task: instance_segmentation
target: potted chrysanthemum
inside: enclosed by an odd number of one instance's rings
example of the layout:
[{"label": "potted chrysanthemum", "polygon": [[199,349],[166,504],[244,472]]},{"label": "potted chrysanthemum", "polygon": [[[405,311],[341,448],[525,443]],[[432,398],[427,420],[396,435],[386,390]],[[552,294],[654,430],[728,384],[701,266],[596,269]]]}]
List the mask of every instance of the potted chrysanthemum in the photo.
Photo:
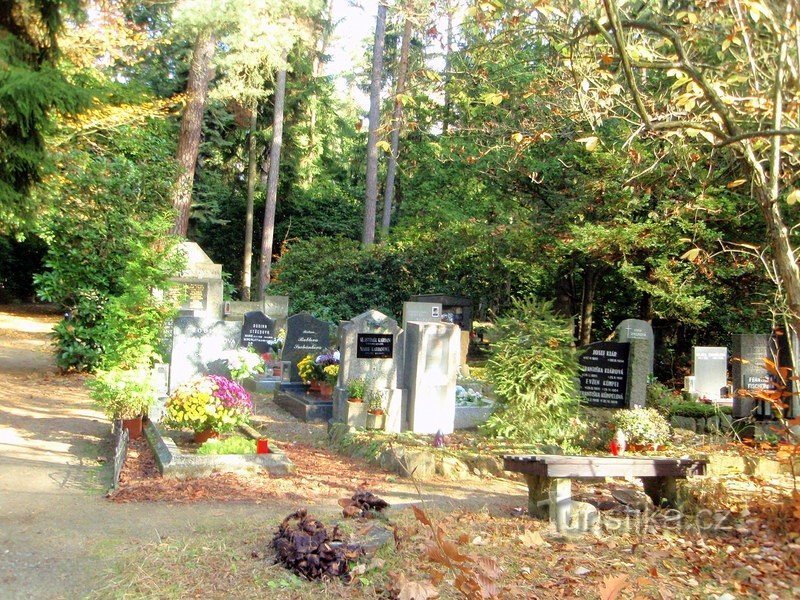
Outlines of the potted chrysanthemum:
[{"label": "potted chrysanthemum", "polygon": [[249,393],[239,384],[227,378],[217,375],[206,375],[191,381],[179,387],[169,398],[166,405],[166,423],[170,426],[195,431],[195,441],[202,442],[221,433],[229,432],[240,426],[248,423],[253,410],[253,404]]}]

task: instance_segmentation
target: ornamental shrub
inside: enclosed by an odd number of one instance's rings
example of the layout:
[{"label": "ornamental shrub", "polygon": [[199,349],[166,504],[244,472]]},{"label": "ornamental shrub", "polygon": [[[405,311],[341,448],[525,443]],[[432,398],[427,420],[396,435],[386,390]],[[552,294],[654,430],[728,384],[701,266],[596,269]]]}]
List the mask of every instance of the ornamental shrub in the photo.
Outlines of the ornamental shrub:
[{"label": "ornamental shrub", "polygon": [[42,218],[40,236],[48,245],[44,271],[35,277],[38,294],[44,301],[57,303],[67,315],[54,329],[57,365],[63,370],[92,370],[96,368],[128,367],[152,360],[157,352],[164,324],[172,313],[171,304],[157,300],[152,291],[166,287],[167,279],[180,268],[168,236],[172,212],[169,200],[169,186],[173,178],[173,148],[163,140],[170,138],[164,124],[154,121],[139,127],[121,127],[99,141],[77,143],[56,157],[63,166],[61,174],[42,190],[51,195],[50,204],[57,207]]},{"label": "ornamental shrub", "polygon": [[669,416],[680,416],[696,418],[706,418],[720,415],[721,414],[731,414],[733,409],[729,406],[719,406],[693,401],[688,402],[676,402],[670,406]]},{"label": "ornamental shrub", "polygon": [[494,411],[485,425],[485,431],[492,436],[513,439],[533,444],[555,444],[567,448],[574,448],[585,430],[580,402],[575,390],[579,369],[570,323],[554,314],[551,303],[530,299],[514,300],[512,308],[495,323],[496,339],[492,346],[492,353],[487,365],[487,377],[492,382],[497,399]]}]

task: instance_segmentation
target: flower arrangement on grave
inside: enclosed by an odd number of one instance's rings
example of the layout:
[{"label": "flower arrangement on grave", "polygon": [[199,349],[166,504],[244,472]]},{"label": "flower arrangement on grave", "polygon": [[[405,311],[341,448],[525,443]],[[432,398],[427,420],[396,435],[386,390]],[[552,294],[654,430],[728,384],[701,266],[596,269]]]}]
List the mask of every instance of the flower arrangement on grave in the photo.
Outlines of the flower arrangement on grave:
[{"label": "flower arrangement on grave", "polygon": [[622,410],[616,411],[612,419],[612,423],[617,431],[622,431],[629,445],[652,445],[656,446],[664,444],[669,440],[671,431],[669,424],[659,412],[651,408],[635,408],[631,410]]},{"label": "flower arrangement on grave", "polygon": [[251,348],[239,348],[225,351],[222,355],[223,360],[225,361],[232,378],[237,379],[252,377],[257,374],[264,372],[264,362],[257,352]]},{"label": "flower arrangement on grave", "polygon": [[169,397],[166,406],[166,421],[168,425],[182,429],[187,429],[198,432],[209,430],[219,433],[231,432],[240,425],[247,424],[253,411],[253,404],[249,394],[240,384],[218,375],[206,375],[182,385]]},{"label": "flower arrangement on grave", "polygon": [[332,386],[335,386],[337,381],[340,367],[339,364],[333,364],[324,367],[323,370],[325,377],[325,382]]},{"label": "flower arrangement on grave", "polygon": [[456,397],[456,406],[467,407],[484,407],[493,404],[488,400],[478,391],[470,388],[466,388],[460,385],[456,385],[455,389]]},{"label": "flower arrangement on grave", "polygon": [[298,373],[302,381],[307,384],[315,380],[319,380],[322,376],[322,369],[316,364],[314,355],[309,354],[302,358],[297,364]]}]

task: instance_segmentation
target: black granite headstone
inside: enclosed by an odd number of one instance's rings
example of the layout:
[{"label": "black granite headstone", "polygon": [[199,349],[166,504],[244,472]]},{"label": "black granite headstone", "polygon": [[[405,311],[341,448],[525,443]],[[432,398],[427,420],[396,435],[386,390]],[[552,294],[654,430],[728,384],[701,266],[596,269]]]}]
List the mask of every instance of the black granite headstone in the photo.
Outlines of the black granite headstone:
[{"label": "black granite headstone", "polygon": [[[772,419],[772,412],[768,402],[755,400],[743,391],[774,390],[784,385],[789,393],[792,388],[791,378],[794,374],[790,371],[786,382],[780,382],[774,372],[767,369],[765,361],[770,361],[779,368],[792,367],[791,356],[787,337],[782,330],[777,330],[772,334],[741,334],[733,336],[732,376],[734,392],[734,417],[740,418],[749,416],[752,412],[757,419]],[[791,416],[791,409],[786,416]]]},{"label": "black granite headstone", "polygon": [[291,372],[290,381],[295,382],[301,381],[297,369],[297,363],[308,354],[316,355],[321,354],[330,344],[330,327],[328,323],[314,317],[306,312],[290,316],[287,321],[287,330],[285,343],[282,352],[282,360],[291,362]]},{"label": "black granite headstone", "polygon": [[273,352],[275,347],[278,343],[275,334],[275,321],[260,311],[252,311],[245,314],[243,320],[240,342],[240,346],[253,348],[260,354]]},{"label": "black granite headstone", "polygon": [[628,362],[630,347],[630,343],[608,342],[599,342],[589,345],[579,360],[582,370],[580,377],[580,390],[587,405],[606,408],[628,408]]},{"label": "black granite headstone", "polygon": [[366,358],[385,359],[393,357],[394,335],[388,334],[359,333],[357,336],[357,347],[356,358]]}]

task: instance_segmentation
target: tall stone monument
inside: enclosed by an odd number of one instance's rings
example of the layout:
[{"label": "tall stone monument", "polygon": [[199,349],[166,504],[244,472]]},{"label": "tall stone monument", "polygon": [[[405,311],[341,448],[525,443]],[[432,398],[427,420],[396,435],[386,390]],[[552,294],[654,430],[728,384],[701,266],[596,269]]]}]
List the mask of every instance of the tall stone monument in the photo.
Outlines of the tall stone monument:
[{"label": "tall stone monument", "polygon": [[641,359],[648,365],[648,374],[652,376],[653,370],[655,347],[655,343],[653,330],[651,325],[646,321],[638,319],[625,319],[616,327],[616,341],[621,342],[628,342],[634,340],[644,340],[648,343],[638,345],[638,352],[645,352],[645,358]]},{"label": "tall stone monument", "polygon": [[191,316],[210,319],[222,319],[223,307],[223,297],[222,266],[213,262],[196,242],[184,241],[177,245],[176,252],[183,254],[186,259],[186,265],[183,271],[177,276],[170,279],[173,284],[168,291],[168,295],[176,299],[180,304],[181,316]]},{"label": "tall stone monument", "polygon": [[440,431],[445,434],[452,433],[454,428],[455,410],[455,387],[460,364],[461,344],[460,328],[456,325],[444,323],[431,323],[409,322],[406,331],[405,387],[409,390],[408,411],[408,429],[415,433],[434,434]]}]

